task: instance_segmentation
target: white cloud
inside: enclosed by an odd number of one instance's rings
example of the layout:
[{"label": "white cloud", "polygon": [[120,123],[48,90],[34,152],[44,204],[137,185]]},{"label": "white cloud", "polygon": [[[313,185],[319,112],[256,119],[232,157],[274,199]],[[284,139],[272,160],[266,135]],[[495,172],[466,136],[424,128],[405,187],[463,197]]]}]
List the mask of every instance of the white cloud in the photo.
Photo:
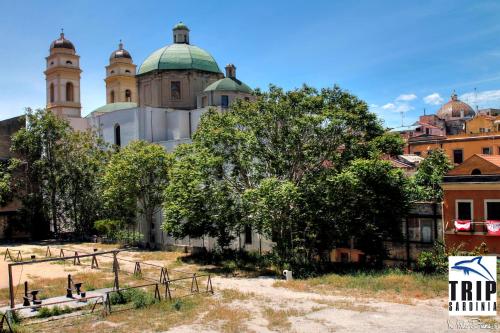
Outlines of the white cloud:
[{"label": "white cloud", "polygon": [[488,90],[490,91],[474,92],[469,92],[464,94],[460,96],[460,99],[470,104],[476,104],[482,107],[489,107],[494,106],[498,107],[500,102],[500,90]]},{"label": "white cloud", "polygon": [[399,95],[396,99],[396,101],[401,101],[408,102],[413,100],[417,98],[418,97],[414,94],[412,93],[410,94],[403,94]]},{"label": "white cloud", "polygon": [[388,103],[384,105],[383,104],[382,109],[387,110],[394,110],[396,107],[394,103]]},{"label": "white cloud", "polygon": [[434,105],[438,105],[442,104],[444,100],[440,95],[439,93],[433,93],[429,95],[424,97],[423,99],[426,104]]}]

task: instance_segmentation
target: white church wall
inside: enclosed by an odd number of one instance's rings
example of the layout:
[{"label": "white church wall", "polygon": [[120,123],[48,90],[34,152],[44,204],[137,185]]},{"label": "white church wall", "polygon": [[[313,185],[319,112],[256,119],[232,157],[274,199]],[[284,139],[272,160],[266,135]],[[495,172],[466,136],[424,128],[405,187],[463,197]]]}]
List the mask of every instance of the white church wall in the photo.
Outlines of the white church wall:
[{"label": "white church wall", "polygon": [[104,141],[111,144],[115,144],[115,126],[119,124],[120,128],[121,144],[123,146],[127,145],[131,141],[136,140],[140,138],[139,133],[139,125],[138,108],[134,108],[132,109],[120,110],[102,114],[95,117],[94,126],[98,127]]},{"label": "white church wall", "polygon": [[167,136],[166,140],[178,140],[183,139],[190,138],[190,127],[189,122],[190,112],[182,110],[168,110],[166,114],[167,124]]}]

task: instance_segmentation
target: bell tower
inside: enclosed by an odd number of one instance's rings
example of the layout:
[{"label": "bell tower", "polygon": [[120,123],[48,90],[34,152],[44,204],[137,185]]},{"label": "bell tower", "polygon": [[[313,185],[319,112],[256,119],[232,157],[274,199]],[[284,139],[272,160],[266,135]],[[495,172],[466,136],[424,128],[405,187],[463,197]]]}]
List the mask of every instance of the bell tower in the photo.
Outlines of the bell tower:
[{"label": "bell tower", "polygon": [[111,103],[126,102],[137,103],[138,98],[137,89],[137,85],[135,76],[136,72],[136,67],[129,52],[123,48],[123,43],[120,41],[118,49],[116,50],[110,55],[109,64],[106,68],[106,76],[105,80],[106,86],[106,100],[108,104]]},{"label": "bell tower", "polygon": [[79,64],[79,57],[72,42],[65,38],[64,32],[61,32],[60,37],[52,42],[49,55],[46,59],[46,69],[44,73],[46,77],[46,105],[47,109],[60,116],[68,118],[81,118],[80,87],[80,78],[81,70]]}]

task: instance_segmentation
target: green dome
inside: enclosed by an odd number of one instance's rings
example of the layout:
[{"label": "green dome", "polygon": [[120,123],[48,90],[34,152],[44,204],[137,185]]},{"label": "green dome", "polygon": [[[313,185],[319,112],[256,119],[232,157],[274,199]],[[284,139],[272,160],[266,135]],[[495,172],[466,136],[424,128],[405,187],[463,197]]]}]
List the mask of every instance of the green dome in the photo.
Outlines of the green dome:
[{"label": "green dome", "polygon": [[105,113],[120,110],[135,108],[137,107],[137,104],[132,102],[118,102],[114,103],[109,103],[94,110],[90,113]]},{"label": "green dome", "polygon": [[249,86],[237,79],[233,78],[223,78],[211,84],[204,90],[205,92],[214,91],[229,91],[246,93],[251,94],[253,90]]},{"label": "green dome", "polygon": [[147,73],[156,70],[181,70],[192,69],[216,73],[220,73],[220,70],[214,58],[206,51],[198,47],[187,44],[176,43],[174,44],[168,45],[153,52],[141,65],[137,73],[139,75]]},{"label": "green dome", "polygon": [[189,30],[187,26],[182,22],[180,22],[174,26],[173,29],[174,30],[178,30],[182,29],[185,30]]}]

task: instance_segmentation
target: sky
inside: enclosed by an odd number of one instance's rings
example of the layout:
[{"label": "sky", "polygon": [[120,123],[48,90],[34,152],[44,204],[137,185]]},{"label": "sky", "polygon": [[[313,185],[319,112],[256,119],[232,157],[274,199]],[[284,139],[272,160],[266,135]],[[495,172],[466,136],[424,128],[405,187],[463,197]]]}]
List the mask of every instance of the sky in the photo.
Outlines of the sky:
[{"label": "sky", "polygon": [[23,114],[25,107],[44,107],[46,101],[44,72],[50,43],[59,36],[61,27],[76,48],[82,71],[81,88],[82,116],[105,104],[105,67],[120,38],[138,66],[155,50],[173,42],[171,28],[180,20],[190,27],[190,42],[209,51],[222,69],[228,62],[237,65],[237,77],[252,87],[265,89],[272,83],[289,90],[299,87],[304,83],[317,88],[339,86],[364,100],[388,127],[413,124],[425,110],[427,114],[435,113],[455,90],[461,99],[475,108],[500,107],[500,1],[344,1],[270,1],[188,1],[128,1],[79,1],[30,1],[0,0],[0,120]]}]

